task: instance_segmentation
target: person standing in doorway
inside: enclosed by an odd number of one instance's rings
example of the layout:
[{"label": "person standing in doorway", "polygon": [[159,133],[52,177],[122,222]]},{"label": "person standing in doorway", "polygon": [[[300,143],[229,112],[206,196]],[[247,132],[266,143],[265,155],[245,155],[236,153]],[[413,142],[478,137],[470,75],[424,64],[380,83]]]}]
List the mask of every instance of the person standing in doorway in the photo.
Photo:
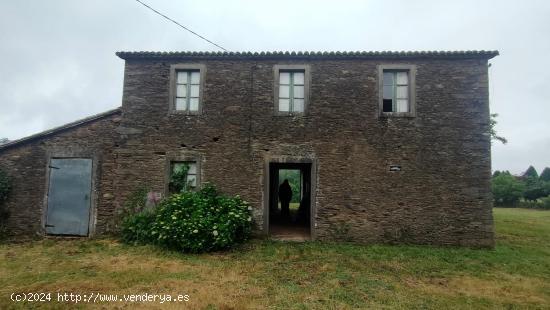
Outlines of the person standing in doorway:
[{"label": "person standing in doorway", "polygon": [[279,186],[279,198],[281,205],[281,216],[286,219],[290,217],[289,208],[289,204],[292,198],[292,189],[290,185],[289,184],[288,179],[285,179],[283,183]]}]

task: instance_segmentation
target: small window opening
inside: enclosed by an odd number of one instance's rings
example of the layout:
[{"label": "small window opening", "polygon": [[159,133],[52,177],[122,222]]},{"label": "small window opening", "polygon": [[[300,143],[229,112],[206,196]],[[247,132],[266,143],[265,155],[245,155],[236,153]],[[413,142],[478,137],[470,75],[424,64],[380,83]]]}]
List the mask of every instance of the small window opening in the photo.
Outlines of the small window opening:
[{"label": "small window opening", "polygon": [[[180,162],[171,162],[170,172],[169,193],[171,194],[181,192],[183,188],[185,190],[194,190],[197,186],[197,163],[194,161],[182,161]],[[185,179],[181,179],[183,175],[186,175]]]}]

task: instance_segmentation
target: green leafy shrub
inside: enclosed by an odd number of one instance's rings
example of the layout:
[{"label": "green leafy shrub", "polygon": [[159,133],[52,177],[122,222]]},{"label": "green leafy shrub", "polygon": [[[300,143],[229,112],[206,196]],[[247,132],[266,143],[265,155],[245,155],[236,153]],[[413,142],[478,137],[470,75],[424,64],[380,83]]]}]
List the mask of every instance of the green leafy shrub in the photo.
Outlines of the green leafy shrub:
[{"label": "green leafy shrub", "polygon": [[492,179],[492,189],[495,205],[502,206],[508,206],[508,207],[516,205],[522,197],[525,189],[525,184],[521,181],[517,179],[509,173],[501,173]]},{"label": "green leafy shrub", "polygon": [[145,210],[146,206],[147,196],[149,190],[147,187],[143,186],[132,192],[124,204],[123,209],[121,212],[124,217],[130,214],[138,213]]},{"label": "green leafy shrub", "polygon": [[196,192],[184,192],[173,195],[162,201],[155,209],[128,216],[123,222],[122,239],[127,242],[134,243],[150,243],[175,250],[194,253],[220,250],[229,248],[233,245],[247,239],[250,235],[252,225],[249,205],[238,197],[227,197],[219,194],[213,186],[208,185]]},{"label": "green leafy shrub", "polygon": [[519,203],[519,207],[526,208],[535,209],[550,210],[550,196],[535,200],[537,201],[530,201],[526,200],[522,201]]},{"label": "green leafy shrub", "polygon": [[127,215],[122,222],[121,226],[122,226],[121,232],[122,240],[127,243],[142,244],[154,242],[151,235],[151,226],[153,225],[155,218],[155,214],[153,210],[144,210],[142,211],[131,215]]},{"label": "green leafy shrub", "polygon": [[147,196],[149,191],[148,187],[144,186],[140,186],[126,198],[126,200],[123,205],[122,208],[118,209],[114,216],[109,223],[108,231],[116,233],[122,228],[122,224],[130,215],[134,215],[144,211],[146,208],[147,200]]}]

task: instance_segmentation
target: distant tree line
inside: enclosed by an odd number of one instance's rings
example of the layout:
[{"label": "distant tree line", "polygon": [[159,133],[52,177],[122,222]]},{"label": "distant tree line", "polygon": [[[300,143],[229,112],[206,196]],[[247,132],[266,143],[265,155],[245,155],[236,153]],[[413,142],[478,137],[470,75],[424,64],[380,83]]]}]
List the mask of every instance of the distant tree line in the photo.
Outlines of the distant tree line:
[{"label": "distant tree line", "polygon": [[550,168],[546,167],[539,176],[534,166],[530,166],[521,176],[514,176],[508,171],[495,171],[492,178],[492,189],[495,206],[513,207],[517,206],[522,207],[550,209]]}]

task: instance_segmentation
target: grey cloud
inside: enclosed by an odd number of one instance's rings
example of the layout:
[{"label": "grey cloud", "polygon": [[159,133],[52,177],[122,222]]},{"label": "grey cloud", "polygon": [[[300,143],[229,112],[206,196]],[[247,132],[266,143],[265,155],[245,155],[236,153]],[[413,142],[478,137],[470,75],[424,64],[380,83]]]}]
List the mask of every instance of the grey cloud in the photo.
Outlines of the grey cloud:
[{"label": "grey cloud", "polygon": [[[491,61],[491,110],[500,114],[497,130],[511,141],[507,146],[494,145],[492,157],[494,169],[508,169],[515,173],[523,172],[530,163],[540,169],[550,165],[550,126],[547,121],[550,110],[546,88],[550,78],[550,52],[548,17],[550,13],[550,1],[336,1],[212,1],[146,1],[151,5],[230,50],[436,50],[499,49],[502,55]],[[113,54],[119,50],[216,50],[212,46],[159,17],[134,1],[21,0],[0,2],[0,137],[15,139],[80,118],[119,106],[122,94],[123,62]]]}]

